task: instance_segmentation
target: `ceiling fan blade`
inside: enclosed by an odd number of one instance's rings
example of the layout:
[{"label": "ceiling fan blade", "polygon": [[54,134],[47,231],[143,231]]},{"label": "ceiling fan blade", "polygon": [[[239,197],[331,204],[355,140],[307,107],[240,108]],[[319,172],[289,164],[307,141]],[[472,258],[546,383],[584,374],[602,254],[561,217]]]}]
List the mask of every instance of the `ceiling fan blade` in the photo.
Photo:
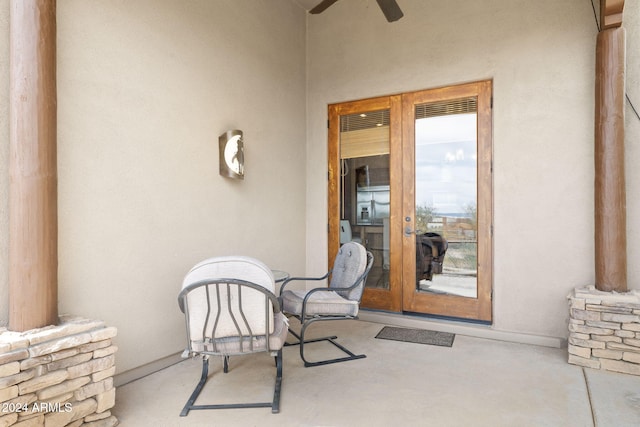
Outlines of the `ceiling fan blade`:
[{"label": "ceiling fan blade", "polygon": [[322,0],[321,2],[309,11],[309,13],[314,14],[318,14],[322,12],[332,5],[339,0]]},{"label": "ceiling fan blade", "polygon": [[396,1],[397,0],[377,0],[378,4],[385,16],[388,22],[393,22],[398,20],[404,16],[402,11]]}]

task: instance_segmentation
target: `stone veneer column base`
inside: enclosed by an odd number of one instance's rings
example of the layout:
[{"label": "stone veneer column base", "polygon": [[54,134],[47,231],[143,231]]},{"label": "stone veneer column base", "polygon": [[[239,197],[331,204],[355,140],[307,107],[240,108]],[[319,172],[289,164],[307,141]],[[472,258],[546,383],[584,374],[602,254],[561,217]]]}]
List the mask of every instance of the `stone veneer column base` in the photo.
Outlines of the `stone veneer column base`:
[{"label": "stone veneer column base", "polygon": [[113,384],[113,376],[115,372],[115,355],[117,348],[110,340],[117,335],[116,327],[107,327],[100,321],[68,316],[60,316],[60,324],[23,332],[13,332],[0,327],[0,427],[14,426],[19,427],[37,426],[56,427],[111,427],[119,424],[117,419],[109,410],[115,405],[115,388]]},{"label": "stone veneer column base", "polygon": [[594,285],[582,288],[577,288],[568,296],[570,308],[570,315],[568,349],[569,354],[568,363],[585,367],[636,375],[640,375],[640,291],[631,291],[626,293],[604,292],[596,290]]}]

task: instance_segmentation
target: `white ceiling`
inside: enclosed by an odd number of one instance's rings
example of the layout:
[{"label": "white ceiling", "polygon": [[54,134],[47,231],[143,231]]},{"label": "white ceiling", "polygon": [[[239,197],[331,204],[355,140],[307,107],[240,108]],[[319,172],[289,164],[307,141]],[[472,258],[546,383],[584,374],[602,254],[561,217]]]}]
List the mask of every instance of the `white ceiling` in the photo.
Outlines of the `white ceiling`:
[{"label": "white ceiling", "polygon": [[295,0],[298,4],[306,10],[308,11],[320,3],[321,0]]}]

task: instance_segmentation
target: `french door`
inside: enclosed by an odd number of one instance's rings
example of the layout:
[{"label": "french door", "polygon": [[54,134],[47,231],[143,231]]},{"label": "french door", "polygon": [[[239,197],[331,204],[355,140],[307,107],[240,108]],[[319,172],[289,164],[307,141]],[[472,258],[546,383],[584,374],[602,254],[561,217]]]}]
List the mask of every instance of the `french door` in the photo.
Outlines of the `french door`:
[{"label": "french door", "polygon": [[339,245],[349,240],[359,241],[374,254],[375,263],[366,283],[362,307],[397,312],[410,312],[491,321],[492,247],[492,179],[491,80],[473,83],[337,104],[329,105],[329,257],[331,265]]},{"label": "french door", "polygon": [[366,283],[362,303],[363,307],[400,312],[402,308],[401,259],[401,251],[390,249],[401,247],[400,234],[391,232],[392,228],[401,226],[397,208],[402,202],[402,193],[395,184],[402,182],[401,117],[401,96],[397,95],[329,105],[329,116],[329,264],[332,265],[339,246],[349,240],[361,241],[374,255],[374,265]]}]

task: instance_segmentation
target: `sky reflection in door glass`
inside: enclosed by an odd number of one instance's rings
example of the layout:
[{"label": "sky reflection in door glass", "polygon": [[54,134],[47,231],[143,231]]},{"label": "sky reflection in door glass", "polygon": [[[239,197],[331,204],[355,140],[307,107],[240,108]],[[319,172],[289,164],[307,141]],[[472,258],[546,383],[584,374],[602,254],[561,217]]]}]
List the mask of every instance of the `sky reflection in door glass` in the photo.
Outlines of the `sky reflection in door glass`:
[{"label": "sky reflection in door glass", "polygon": [[477,158],[476,139],[477,130],[476,119],[476,113],[431,117],[416,120],[415,129],[416,151],[415,155],[416,163],[416,206],[427,206],[433,209],[441,216],[463,217],[468,215],[469,208],[476,206],[476,188],[477,184],[476,163]]}]

